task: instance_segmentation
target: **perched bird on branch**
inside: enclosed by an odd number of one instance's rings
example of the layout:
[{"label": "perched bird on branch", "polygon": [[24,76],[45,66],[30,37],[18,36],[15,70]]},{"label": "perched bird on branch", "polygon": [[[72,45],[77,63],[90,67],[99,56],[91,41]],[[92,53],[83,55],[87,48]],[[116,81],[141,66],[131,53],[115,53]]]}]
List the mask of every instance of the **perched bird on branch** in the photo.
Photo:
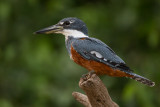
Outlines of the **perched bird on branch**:
[{"label": "perched bird on branch", "polygon": [[135,80],[147,85],[151,87],[155,85],[155,83],[150,80],[146,78],[136,74],[132,72],[132,71],[120,57],[116,55],[116,53],[107,45],[101,41],[95,38],[89,37],[88,35],[88,31],[85,23],[81,20],[77,18],[69,17],[70,18],[65,18],[61,20],[56,24],[46,28],[40,30],[35,32],[35,34],[47,34],[56,33],[63,34],[65,37],[65,41],[66,47],[71,59],[76,63],[82,66],[92,72],[94,72],[98,75],[107,75],[115,77],[128,77]]}]

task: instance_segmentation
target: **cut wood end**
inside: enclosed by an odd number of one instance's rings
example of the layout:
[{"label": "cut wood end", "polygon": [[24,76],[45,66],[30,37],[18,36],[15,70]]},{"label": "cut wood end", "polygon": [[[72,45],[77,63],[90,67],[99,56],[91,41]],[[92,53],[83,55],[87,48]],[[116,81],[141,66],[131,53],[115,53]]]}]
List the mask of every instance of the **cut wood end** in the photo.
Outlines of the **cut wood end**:
[{"label": "cut wood end", "polygon": [[91,107],[91,105],[89,101],[87,96],[81,93],[77,92],[73,92],[72,95],[75,99],[86,107]]}]

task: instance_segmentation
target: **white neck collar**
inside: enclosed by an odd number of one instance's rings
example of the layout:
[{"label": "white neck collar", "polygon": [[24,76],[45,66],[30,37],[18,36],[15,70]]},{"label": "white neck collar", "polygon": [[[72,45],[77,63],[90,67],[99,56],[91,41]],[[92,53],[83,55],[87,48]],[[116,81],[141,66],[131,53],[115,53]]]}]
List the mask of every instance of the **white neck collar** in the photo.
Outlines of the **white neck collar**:
[{"label": "white neck collar", "polygon": [[75,38],[79,38],[88,37],[88,36],[81,32],[76,30],[64,29],[61,33],[66,36],[65,37],[67,40],[69,35],[70,36],[71,36]]}]

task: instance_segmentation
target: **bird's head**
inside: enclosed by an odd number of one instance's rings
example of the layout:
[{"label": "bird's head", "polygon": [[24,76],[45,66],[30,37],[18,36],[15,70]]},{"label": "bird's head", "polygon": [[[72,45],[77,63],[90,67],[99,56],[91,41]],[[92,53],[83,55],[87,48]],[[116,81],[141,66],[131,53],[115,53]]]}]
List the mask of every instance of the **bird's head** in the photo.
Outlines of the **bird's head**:
[{"label": "bird's head", "polygon": [[70,18],[65,18],[61,20],[56,24],[46,28],[36,31],[35,34],[46,34],[57,33],[65,35],[66,37],[70,36],[77,37],[87,37],[88,35],[88,31],[86,26],[84,22],[81,20],[77,18],[69,17]]}]

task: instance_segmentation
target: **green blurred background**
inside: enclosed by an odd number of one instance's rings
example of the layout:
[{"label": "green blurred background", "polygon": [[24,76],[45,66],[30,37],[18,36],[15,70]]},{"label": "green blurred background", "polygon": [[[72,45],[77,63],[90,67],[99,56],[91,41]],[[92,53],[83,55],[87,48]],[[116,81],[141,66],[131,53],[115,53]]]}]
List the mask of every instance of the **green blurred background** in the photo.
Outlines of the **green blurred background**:
[{"label": "green blurred background", "polygon": [[65,48],[64,38],[65,37],[59,34],[43,35],[33,35],[33,32],[40,29],[54,24],[63,18],[68,17],[77,17],[83,20],[88,26],[90,36],[100,39],[109,45],[134,71],[136,73],[146,77],[156,82],[156,87],[151,88],[133,80],[122,78],[118,78],[106,76],[101,76],[102,80],[107,87],[112,99],[122,107],[160,107],[160,0],[1,0],[0,3],[0,107],[82,107],[82,105],[75,101],[71,94],[74,91],[84,92],[77,86],[81,75],[86,73],[88,71],[71,61]]}]

